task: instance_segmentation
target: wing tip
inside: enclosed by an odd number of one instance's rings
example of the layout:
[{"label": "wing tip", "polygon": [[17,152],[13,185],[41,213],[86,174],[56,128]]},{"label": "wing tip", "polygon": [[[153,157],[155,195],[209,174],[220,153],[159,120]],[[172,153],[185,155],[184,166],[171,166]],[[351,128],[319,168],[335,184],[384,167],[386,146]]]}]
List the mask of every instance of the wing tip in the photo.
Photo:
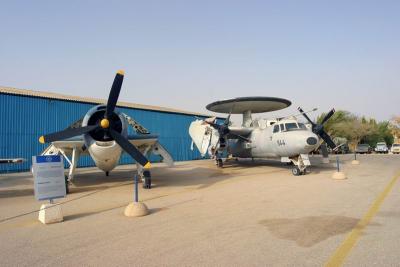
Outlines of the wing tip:
[{"label": "wing tip", "polygon": [[125,73],[124,70],[119,70],[118,69],[117,74],[124,76]]},{"label": "wing tip", "polygon": [[149,169],[151,166],[151,164],[149,160],[144,166],[145,169]]}]

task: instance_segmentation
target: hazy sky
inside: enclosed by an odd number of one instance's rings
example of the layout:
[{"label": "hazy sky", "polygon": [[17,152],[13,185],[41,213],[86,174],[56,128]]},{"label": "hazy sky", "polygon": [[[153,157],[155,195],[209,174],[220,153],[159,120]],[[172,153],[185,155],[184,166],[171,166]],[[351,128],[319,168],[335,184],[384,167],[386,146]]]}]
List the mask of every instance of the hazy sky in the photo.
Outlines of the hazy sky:
[{"label": "hazy sky", "polygon": [[116,70],[124,68],[126,75],[120,99],[124,101],[170,107],[193,111],[206,112],[205,105],[216,100],[241,96],[272,96],[290,99],[293,104],[291,109],[284,110],[279,114],[289,114],[300,105],[306,110],[318,106],[320,113],[333,107],[383,120],[400,113],[400,1],[185,1],[53,1],[1,1],[0,85],[83,96],[106,98]]}]

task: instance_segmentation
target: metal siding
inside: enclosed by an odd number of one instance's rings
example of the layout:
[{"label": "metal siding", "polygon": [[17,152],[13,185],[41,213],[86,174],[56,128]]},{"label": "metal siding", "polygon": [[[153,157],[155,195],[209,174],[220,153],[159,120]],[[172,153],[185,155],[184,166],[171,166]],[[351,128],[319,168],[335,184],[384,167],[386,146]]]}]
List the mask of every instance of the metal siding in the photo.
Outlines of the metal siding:
[{"label": "metal siding", "polygon": [[[84,116],[89,109],[94,105],[91,104],[61,100],[30,97],[5,94],[0,94],[0,113],[4,119],[0,129],[0,158],[14,158],[21,157],[27,159],[27,162],[20,164],[0,164],[0,172],[15,171],[25,171],[30,169],[32,155],[37,155],[41,153],[47,145],[43,145],[38,142],[38,137],[43,134],[61,130],[69,126],[70,124]],[[129,108],[120,108],[121,111],[131,116],[148,129],[152,133],[160,135],[159,141],[171,154],[175,161],[199,159],[200,155],[196,149],[190,150],[191,141],[188,131],[189,124],[195,119],[193,115],[189,115],[137,109]],[[89,156],[82,156],[77,166],[84,167],[94,166],[94,163]],[[124,154],[120,161],[121,164],[125,164],[132,163],[131,158]],[[159,161],[159,158],[152,156],[151,161]],[[133,133],[131,127],[128,132]]]}]

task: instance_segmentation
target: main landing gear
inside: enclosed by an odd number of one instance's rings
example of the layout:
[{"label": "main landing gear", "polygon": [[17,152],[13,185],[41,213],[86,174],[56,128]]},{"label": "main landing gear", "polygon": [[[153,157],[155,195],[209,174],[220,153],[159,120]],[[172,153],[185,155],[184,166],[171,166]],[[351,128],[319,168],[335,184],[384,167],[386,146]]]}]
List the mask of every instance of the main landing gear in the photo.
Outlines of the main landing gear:
[{"label": "main landing gear", "polygon": [[65,182],[66,194],[69,194],[70,193],[70,189],[69,188],[70,182],[67,175],[65,175]]},{"label": "main landing gear", "polygon": [[219,168],[223,168],[223,162],[221,158],[217,158],[219,159],[216,159],[216,164]]},{"label": "main landing gear", "polygon": [[151,189],[151,175],[150,171],[146,170],[144,171],[143,172],[142,178],[143,184],[143,188],[146,189]]}]

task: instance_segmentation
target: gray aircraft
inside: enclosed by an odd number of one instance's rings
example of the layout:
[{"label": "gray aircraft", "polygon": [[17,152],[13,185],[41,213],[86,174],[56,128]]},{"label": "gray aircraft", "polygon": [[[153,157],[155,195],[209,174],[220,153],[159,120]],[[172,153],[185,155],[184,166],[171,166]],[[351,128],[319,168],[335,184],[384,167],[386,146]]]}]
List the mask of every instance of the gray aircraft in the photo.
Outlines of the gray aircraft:
[{"label": "gray aircraft", "polygon": [[[243,97],[233,99],[218,101],[210,104],[205,107],[212,112],[229,114],[225,121],[221,125],[216,118],[210,118],[203,120],[198,119],[192,122],[189,128],[189,133],[194,143],[203,157],[208,153],[212,159],[215,159],[217,166],[223,167],[223,162],[222,158],[230,156],[237,158],[279,158],[283,162],[294,165],[292,172],[295,175],[299,175],[306,174],[307,167],[311,165],[308,154],[318,148],[324,140],[331,149],[336,149],[336,145],[324,130],[323,125],[335,112],[333,108],[319,124],[314,123],[301,108],[298,109],[301,115],[305,117],[309,123],[310,127],[308,127],[303,123],[297,121],[296,116],[268,120],[262,119],[252,120],[252,114],[275,111],[283,109],[291,105],[290,101],[282,98],[262,97]],[[243,114],[243,121],[240,127],[231,126],[230,118],[231,114]]]},{"label": "gray aircraft", "polygon": [[[173,163],[173,159],[166,149],[158,142],[158,136],[151,134],[142,126],[132,118],[116,109],[117,104],[124,76],[123,70],[117,72],[111,88],[107,104],[95,106],[88,111],[83,118],[74,123],[66,129],[61,131],[41,136],[38,141],[41,143],[50,143],[52,144],[43,151],[42,155],[49,155],[62,154],[70,166],[68,178],[69,182],[73,179],[74,173],[80,156],[89,154],[98,168],[104,171],[106,175],[118,165],[122,152],[124,152],[131,156],[136,162],[138,173],[144,182],[143,185],[146,189],[151,187],[151,181],[149,169],[151,165],[146,156],[152,154],[161,156],[163,161],[172,167]],[[137,134],[133,135],[128,135],[128,126],[132,126]]]}]

